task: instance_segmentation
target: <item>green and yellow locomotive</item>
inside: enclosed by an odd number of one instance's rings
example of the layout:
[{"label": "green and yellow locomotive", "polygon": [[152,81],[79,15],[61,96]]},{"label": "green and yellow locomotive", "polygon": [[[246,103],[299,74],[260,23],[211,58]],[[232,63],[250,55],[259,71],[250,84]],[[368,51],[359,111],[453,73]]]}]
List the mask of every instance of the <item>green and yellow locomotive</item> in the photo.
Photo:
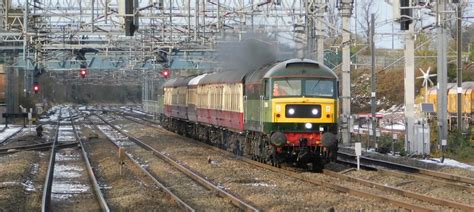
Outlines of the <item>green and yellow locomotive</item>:
[{"label": "green and yellow locomotive", "polygon": [[278,167],[281,163],[294,163],[305,168],[309,162],[313,170],[320,171],[327,162],[336,157],[337,148],[338,82],[337,75],[327,67],[315,61],[304,59],[293,59],[282,62],[274,63],[248,73],[242,73],[234,71],[228,71],[202,75],[196,77],[170,81],[164,85],[164,110],[162,119],[163,125],[170,129],[200,140],[212,143],[241,155],[247,156],[263,162],[270,162]]}]

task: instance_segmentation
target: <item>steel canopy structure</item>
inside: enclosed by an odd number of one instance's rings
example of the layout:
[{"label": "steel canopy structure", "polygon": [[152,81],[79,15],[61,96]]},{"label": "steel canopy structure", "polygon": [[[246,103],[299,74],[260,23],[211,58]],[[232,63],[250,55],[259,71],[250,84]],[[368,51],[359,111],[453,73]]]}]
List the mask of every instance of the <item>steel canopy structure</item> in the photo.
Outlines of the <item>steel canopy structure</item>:
[{"label": "steel canopy structure", "polygon": [[0,37],[0,46],[5,50],[18,50],[28,53],[37,52],[46,59],[55,56],[54,51],[75,50],[85,48],[93,48],[104,54],[116,51],[137,52],[147,55],[153,55],[156,49],[170,49],[174,48],[185,49],[209,49],[228,34],[241,35],[250,32],[262,32],[272,34],[285,33],[282,37],[293,39],[297,33],[313,33],[308,28],[302,32],[297,30],[298,26],[305,25],[305,19],[318,16],[314,12],[316,7],[327,7],[323,3],[317,4],[313,1],[294,1],[286,0],[268,1],[246,0],[147,0],[138,0],[138,7],[134,11],[139,20],[139,27],[134,37],[125,36],[123,25],[123,19],[126,15],[120,12],[120,1],[102,0],[83,1],[79,0],[25,0],[21,1],[3,0],[0,4],[2,15]]}]

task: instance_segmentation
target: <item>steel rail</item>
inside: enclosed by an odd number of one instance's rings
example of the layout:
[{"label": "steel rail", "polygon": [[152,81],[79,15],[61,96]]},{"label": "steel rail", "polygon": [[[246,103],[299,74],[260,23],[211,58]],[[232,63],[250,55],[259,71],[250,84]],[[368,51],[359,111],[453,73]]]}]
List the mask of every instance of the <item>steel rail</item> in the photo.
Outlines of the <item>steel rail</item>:
[{"label": "steel rail", "polygon": [[[381,190],[389,191],[397,194],[403,196],[419,200],[436,204],[443,206],[448,206],[450,207],[468,211],[474,211],[474,206],[464,204],[442,199],[430,197],[425,195],[403,190],[396,188],[379,184],[365,180],[357,178],[347,176],[343,174],[338,173],[326,170],[324,170],[324,174],[332,177],[336,177],[345,180],[354,182]],[[293,177],[295,173],[294,172],[282,169],[264,164],[239,156],[241,160],[265,168],[267,167],[271,170],[278,172],[283,172]],[[421,208],[413,208],[418,206],[396,200],[390,200],[390,203],[409,209],[418,211]],[[309,179],[304,176],[295,176],[295,177],[304,181],[308,181],[313,182],[314,179]],[[227,154],[233,155],[233,154],[219,148],[212,146],[208,146],[214,149],[220,151]],[[384,197],[383,198],[378,200],[389,199]],[[335,189],[336,188],[341,186],[335,185]],[[198,143],[202,145],[208,145],[204,144]]]},{"label": "steel rail", "polygon": [[[1,148],[0,151],[0,155],[3,155],[16,153],[21,151],[46,150],[50,149],[51,148],[53,143],[51,142],[46,143],[33,145],[21,146],[6,148]],[[71,147],[76,146],[80,143],[76,142],[70,142],[72,143],[64,144],[59,144],[55,147],[58,149]]]},{"label": "steel rail", "polygon": [[45,183],[43,189],[42,203],[41,210],[43,212],[49,212],[51,209],[51,195],[53,179],[56,149],[56,145],[58,140],[59,134],[60,121],[61,113],[61,109],[59,112],[58,120],[56,128],[56,132],[54,140],[52,143],[51,152],[48,168]]},{"label": "steel rail", "polygon": [[413,192],[404,190],[390,186],[384,185],[366,180],[354,177],[349,176],[331,171],[327,170],[324,170],[324,174],[329,176],[334,177],[348,181],[355,182],[367,186],[379,189],[380,190],[392,192],[399,195],[415,199],[422,201],[431,203],[443,206],[448,206],[452,208],[455,208],[467,211],[474,211],[474,207],[463,203],[458,203],[453,201],[447,200],[431,197],[426,195]]},{"label": "steel rail", "polygon": [[76,139],[79,143],[81,148],[81,150],[86,166],[89,178],[90,181],[93,186],[94,191],[96,198],[97,199],[102,210],[103,211],[110,212],[110,210],[106,201],[102,193],[99,185],[97,181],[87,154],[84,147],[82,140],[78,134],[78,132],[75,126],[73,119],[71,119],[71,122],[74,133]]},{"label": "steel rail", "polygon": [[446,186],[456,187],[456,188],[472,192],[474,192],[474,187],[469,187],[464,185],[460,185],[452,182],[441,180],[436,179],[434,178],[421,176],[416,174],[399,172],[385,169],[378,169],[378,173],[379,172],[385,175],[396,176],[396,177],[415,178],[425,182],[434,183],[440,184]]},{"label": "steel rail", "polygon": [[101,116],[97,115],[100,119],[113,128],[125,136],[130,140],[150,151],[156,156],[172,165],[183,173],[203,186],[211,190],[217,191],[220,196],[228,199],[236,206],[246,211],[259,211],[261,210],[251,204],[246,202],[240,198],[231,193],[220,188],[216,185],[210,182],[203,177],[198,174],[187,167],[168,156],[160,152],[136,138],[123,131],[101,117]]},{"label": "steel rail", "polygon": [[[163,191],[169,196],[180,206],[187,211],[193,212],[197,211],[194,209],[188,204],[170,190],[163,184],[158,180],[156,176],[155,176],[151,173],[144,167],[132,158],[129,154],[125,154],[127,159],[138,167],[144,173]],[[109,141],[117,148],[117,150],[121,147],[106,136]],[[99,131],[101,130],[97,127],[97,125],[92,122],[88,116],[87,118],[94,127]]]},{"label": "steel rail", "polygon": [[[463,185],[457,184],[458,183],[448,181],[435,179],[436,178],[426,177],[422,176],[415,173],[408,173],[404,172],[394,171],[381,167],[376,167],[363,164],[360,164],[360,167],[366,170],[369,170],[376,171],[384,175],[388,176],[392,176],[404,178],[413,178],[426,182],[435,183],[440,184],[446,186],[450,186],[458,188],[464,190],[472,192],[474,192],[474,187],[471,187]],[[349,165],[353,167],[357,167],[357,163],[355,161],[347,160],[342,159],[338,158],[337,162],[340,163]]]},{"label": "steel rail", "polygon": [[269,165],[265,164],[243,157],[234,155],[234,154],[213,146],[201,143],[197,144],[211,148],[227,155],[236,157],[242,161],[252,165],[272,171],[281,174],[316,185],[324,187],[335,190],[339,192],[351,194],[357,196],[364,198],[377,200],[388,203],[407,209],[415,211],[433,211],[432,209],[412,204],[397,200],[384,196],[370,193],[346,186],[339,185],[335,183],[332,183],[308,177],[296,172],[279,168]]},{"label": "steel rail", "polygon": [[[412,204],[397,200],[384,196],[370,193],[345,186],[339,185],[335,183],[325,182],[325,181],[307,177],[299,173],[275,167],[252,160],[244,157],[238,156],[230,152],[226,151],[214,146],[199,142],[194,142],[195,144],[218,151],[226,155],[238,158],[238,159],[251,165],[259,167],[300,180],[313,184],[335,190],[339,192],[346,193],[365,198],[378,200],[384,202],[385,202],[404,208],[411,210],[418,211],[433,211],[432,209]],[[142,123],[136,122],[140,124]]]},{"label": "steel rail", "polygon": [[114,110],[110,110],[110,111],[121,115],[122,116],[129,116],[140,119],[147,122],[154,124],[160,124],[156,122],[148,119],[144,117],[154,117],[151,115],[146,113],[140,114],[141,113],[136,113],[125,110],[120,110],[116,109]]},{"label": "steel rail", "polygon": [[[465,177],[444,173],[430,170],[411,166],[396,163],[392,162],[375,159],[367,157],[361,156],[360,159],[361,163],[368,165],[379,166],[391,169],[394,169],[410,173],[414,173],[426,175],[443,179],[451,181],[460,182],[474,185],[474,178]],[[345,159],[356,160],[356,156],[352,154],[342,152],[338,152],[338,157]]]},{"label": "steel rail", "polygon": [[140,117],[125,113],[120,113],[119,115],[128,120],[130,120],[134,122],[139,123],[136,119],[135,121],[133,118],[138,119],[147,123],[140,123],[141,124],[152,127],[156,127],[152,125],[160,125],[160,123]]}]

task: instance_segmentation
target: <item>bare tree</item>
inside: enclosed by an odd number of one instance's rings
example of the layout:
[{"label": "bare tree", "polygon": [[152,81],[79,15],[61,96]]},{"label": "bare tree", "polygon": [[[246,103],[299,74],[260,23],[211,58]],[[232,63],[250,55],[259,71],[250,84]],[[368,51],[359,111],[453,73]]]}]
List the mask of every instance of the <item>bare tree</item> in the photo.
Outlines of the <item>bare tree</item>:
[{"label": "bare tree", "polygon": [[327,24],[331,26],[332,27],[327,27],[327,34],[329,38],[336,38],[340,36],[340,31],[336,30],[342,28],[341,25],[341,20],[338,14],[338,12],[335,1],[331,1],[327,3],[327,14],[325,18]]},{"label": "bare tree", "polygon": [[377,21],[378,17],[377,12],[378,14],[378,12],[375,7],[375,0],[361,0],[359,4],[359,12],[358,16],[360,17],[357,21],[360,27],[363,32],[363,36],[366,40],[367,46],[370,42],[370,32],[371,14],[375,12],[375,18]]},{"label": "bare tree", "polygon": [[[456,38],[457,32],[457,12],[453,12],[455,13],[446,13],[446,23],[449,34],[451,37],[452,38]],[[469,11],[465,9],[469,6],[469,3],[466,1],[461,1],[462,15],[463,16],[464,16],[469,13],[467,12]],[[449,7],[451,11],[457,11],[458,5],[456,4],[448,4],[448,8]],[[463,20],[463,24],[462,28],[466,28],[466,27],[471,24]]]}]

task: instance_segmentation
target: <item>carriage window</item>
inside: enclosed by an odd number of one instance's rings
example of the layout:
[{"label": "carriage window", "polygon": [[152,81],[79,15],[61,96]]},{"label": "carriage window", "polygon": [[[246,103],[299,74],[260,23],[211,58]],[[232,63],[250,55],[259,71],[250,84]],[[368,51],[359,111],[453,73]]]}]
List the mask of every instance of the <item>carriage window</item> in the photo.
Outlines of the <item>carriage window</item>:
[{"label": "carriage window", "polygon": [[332,97],[334,96],[334,81],[330,80],[318,80],[314,79],[316,80],[306,80],[305,83],[305,95],[308,96]]},{"label": "carriage window", "polygon": [[288,96],[300,96],[302,95],[301,88],[301,80],[289,79],[286,79],[282,80],[278,80],[274,81],[273,86],[273,96],[275,97]]}]

